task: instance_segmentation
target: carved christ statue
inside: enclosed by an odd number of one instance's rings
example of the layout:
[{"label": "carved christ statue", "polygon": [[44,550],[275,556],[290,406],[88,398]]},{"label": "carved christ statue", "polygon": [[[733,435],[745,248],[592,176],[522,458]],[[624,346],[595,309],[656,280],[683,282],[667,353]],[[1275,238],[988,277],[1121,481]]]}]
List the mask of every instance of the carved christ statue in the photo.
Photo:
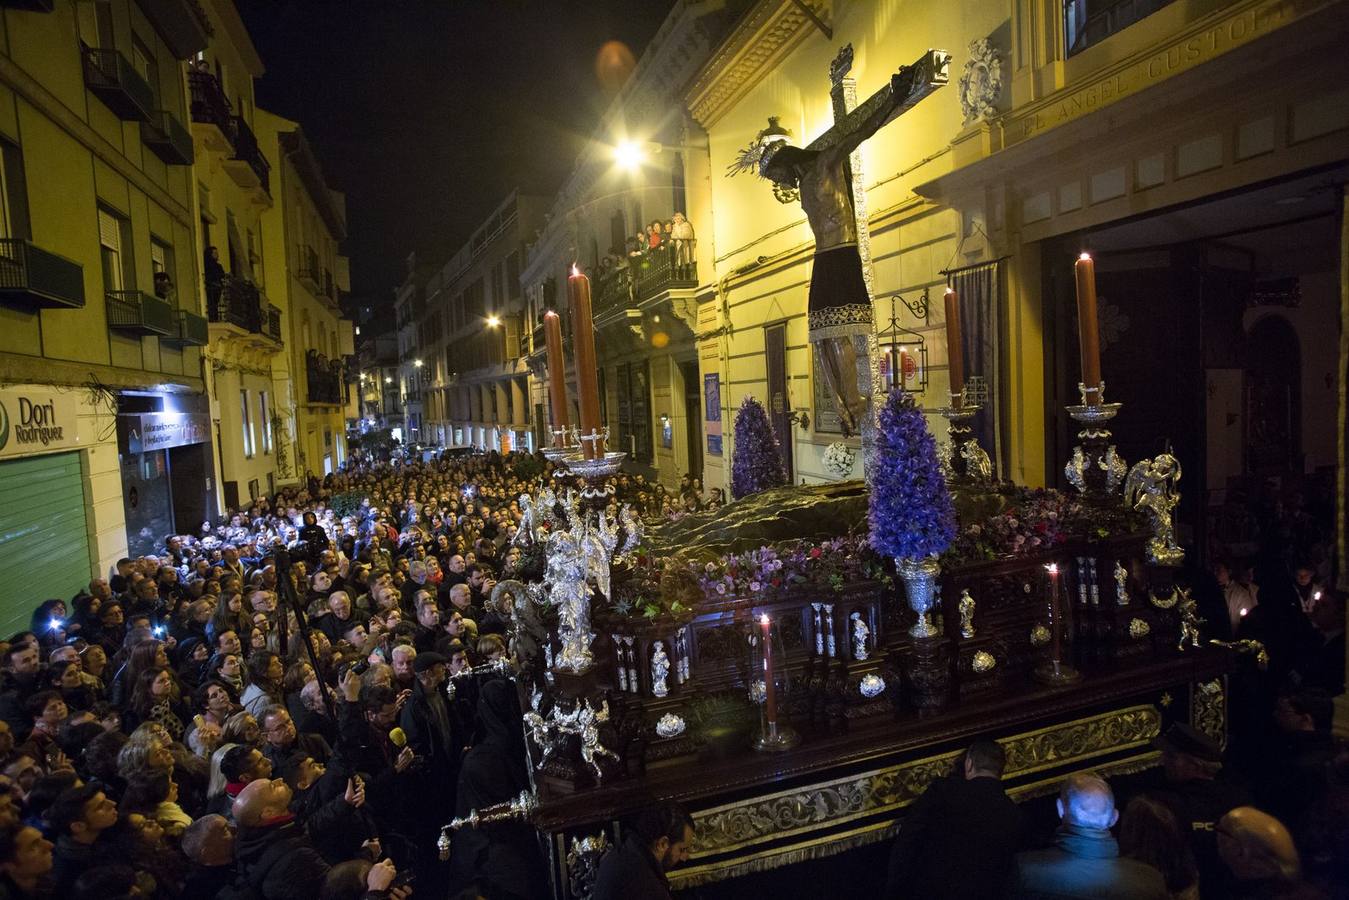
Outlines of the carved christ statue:
[{"label": "carved christ statue", "polygon": [[[814,263],[809,291],[808,316],[809,340],[816,345],[822,370],[846,435],[855,434],[867,410],[868,399],[858,387],[859,354],[866,356],[866,340],[874,329],[873,312],[858,245],[858,232],[850,160],[851,154],[887,123],[909,109],[946,82],[949,56],[942,51],[928,51],[913,65],[900,68],[887,85],[803,149],[786,142],[790,135],[774,118],[730,167],[729,174],[757,169],[758,174],[774,184],[774,194],[782,203],[800,199],[815,241]],[[851,47],[844,49],[835,68],[836,81],[851,63]]]}]

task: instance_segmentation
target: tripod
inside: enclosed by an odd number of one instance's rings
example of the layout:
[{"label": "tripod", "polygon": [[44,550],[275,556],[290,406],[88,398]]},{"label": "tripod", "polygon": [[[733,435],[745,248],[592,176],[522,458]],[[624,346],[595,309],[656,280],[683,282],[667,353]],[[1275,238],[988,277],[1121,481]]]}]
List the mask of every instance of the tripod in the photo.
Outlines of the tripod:
[{"label": "tripod", "polygon": [[279,592],[282,599],[281,614],[278,618],[280,652],[283,658],[288,656],[289,622],[288,610],[295,614],[298,625],[299,633],[318,681],[325,708],[333,722],[337,721],[335,705],[329,686],[320,674],[321,669],[315,652],[303,602],[299,598],[291,578],[292,560],[290,550],[278,547],[274,554]]}]

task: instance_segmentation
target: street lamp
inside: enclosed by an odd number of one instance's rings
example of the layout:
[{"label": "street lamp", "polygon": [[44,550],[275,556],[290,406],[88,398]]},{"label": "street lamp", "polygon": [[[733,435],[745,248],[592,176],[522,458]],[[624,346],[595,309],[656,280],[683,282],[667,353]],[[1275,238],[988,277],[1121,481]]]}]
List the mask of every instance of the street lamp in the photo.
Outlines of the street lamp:
[{"label": "street lamp", "polygon": [[614,148],[613,155],[615,162],[622,168],[629,171],[636,171],[646,159],[647,153],[647,144],[628,140],[624,140]]},{"label": "street lamp", "polygon": [[391,384],[393,380],[391,376],[385,376],[384,381],[387,384]]},{"label": "street lamp", "polygon": [[488,316],[486,321],[487,327],[496,328],[501,325],[501,320],[497,315],[493,314]]},{"label": "street lamp", "polygon": [[419,359],[414,359],[413,363],[416,368],[421,368],[423,365],[423,360]]}]

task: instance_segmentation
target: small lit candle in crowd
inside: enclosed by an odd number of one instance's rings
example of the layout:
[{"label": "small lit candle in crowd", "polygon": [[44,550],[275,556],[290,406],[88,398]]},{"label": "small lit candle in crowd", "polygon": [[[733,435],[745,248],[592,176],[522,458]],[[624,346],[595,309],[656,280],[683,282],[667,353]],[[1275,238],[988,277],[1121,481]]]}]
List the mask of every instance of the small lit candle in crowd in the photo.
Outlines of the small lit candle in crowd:
[{"label": "small lit candle in crowd", "polygon": [[944,295],[945,305],[948,361],[951,406],[956,409],[961,408],[963,403],[963,391],[965,379],[961,324],[958,293],[952,288],[947,287]]},{"label": "small lit candle in crowd", "polygon": [[1082,379],[1086,390],[1085,403],[1089,406],[1099,406],[1102,400],[1100,390],[1101,378],[1096,286],[1094,262],[1090,254],[1083,252],[1075,264],[1076,296],[1077,302]]},{"label": "small lit candle in crowd", "polygon": [[764,681],[765,687],[765,710],[766,718],[771,727],[777,720],[776,697],[774,683],[773,660],[771,638],[771,622],[767,613],[760,616],[762,635]]}]

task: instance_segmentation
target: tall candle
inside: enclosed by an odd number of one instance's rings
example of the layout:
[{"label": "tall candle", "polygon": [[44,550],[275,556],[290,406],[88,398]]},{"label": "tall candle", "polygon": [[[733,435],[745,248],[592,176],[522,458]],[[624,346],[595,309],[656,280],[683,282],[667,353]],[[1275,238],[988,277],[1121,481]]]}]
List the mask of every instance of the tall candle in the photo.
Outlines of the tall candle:
[{"label": "tall candle", "polygon": [[571,308],[575,358],[578,386],[578,401],[583,454],[588,459],[603,458],[605,451],[603,437],[587,441],[586,435],[600,434],[600,416],[598,392],[598,377],[589,279],[574,266],[568,280],[568,290]]},{"label": "tall candle", "polygon": [[963,390],[965,379],[961,325],[958,293],[953,289],[948,287],[944,294],[945,306],[949,378],[951,403],[953,408],[960,409],[963,402]]},{"label": "tall candle", "polygon": [[762,614],[760,620],[762,635],[764,679],[765,689],[765,708],[767,721],[771,725],[777,722],[776,694],[775,693],[771,636],[771,622],[767,614]]},{"label": "tall candle", "polygon": [[1057,665],[1061,660],[1061,641],[1062,629],[1061,612],[1059,598],[1059,571],[1056,563],[1050,563],[1046,567],[1050,577],[1051,585],[1051,600],[1050,607],[1053,661]]},{"label": "tall candle", "polygon": [[552,407],[552,447],[563,447],[568,444],[565,433],[569,426],[569,412],[567,400],[566,385],[565,360],[562,345],[560,318],[556,311],[549,309],[544,316],[544,327],[548,366],[550,400]]},{"label": "tall candle", "polygon": [[909,366],[909,355],[907,350],[902,345],[899,349],[898,366],[900,390],[907,391],[907,382]]},{"label": "tall candle", "polygon": [[1078,313],[1082,378],[1086,389],[1085,404],[1091,406],[1101,405],[1100,387],[1101,379],[1098,317],[1094,262],[1088,253],[1083,252],[1075,264],[1076,294]]}]

